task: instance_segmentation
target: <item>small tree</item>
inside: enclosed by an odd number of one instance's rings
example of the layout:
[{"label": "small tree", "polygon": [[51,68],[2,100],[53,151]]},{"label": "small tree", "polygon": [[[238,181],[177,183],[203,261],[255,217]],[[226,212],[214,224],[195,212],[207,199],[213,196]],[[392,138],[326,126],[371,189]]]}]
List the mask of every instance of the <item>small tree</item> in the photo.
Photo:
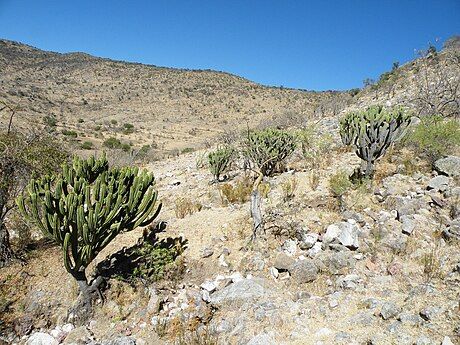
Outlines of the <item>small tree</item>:
[{"label": "small tree", "polygon": [[22,191],[30,177],[35,177],[56,171],[61,163],[65,161],[68,156],[67,152],[50,137],[36,134],[24,135],[15,132],[5,133],[0,133],[0,267],[6,265],[13,255],[9,239],[9,233],[5,223],[6,219],[15,206],[14,200]]},{"label": "small tree", "polygon": [[120,232],[132,230],[139,226],[146,226],[154,220],[160,211],[161,205],[156,206],[157,194],[153,175],[145,171],[139,172],[138,168],[109,168],[107,159],[103,156],[99,160],[92,157],[87,160],[75,158],[72,165],[64,164],[61,173],[53,176],[30,180],[25,196],[18,197],[17,203],[22,214],[41,229],[44,235],[52,239],[63,248],[63,265],[76,281],[80,291],[79,299],[70,314],[78,321],[86,319],[91,310],[93,298],[103,280],[100,276],[88,284],[85,270],[93,260]]},{"label": "small tree", "polygon": [[392,143],[401,138],[404,134],[407,127],[411,121],[411,117],[399,108],[391,111],[387,111],[381,106],[373,106],[364,111],[352,112],[343,117],[340,121],[340,133],[342,141],[345,145],[352,145],[355,149],[356,154],[363,160],[363,166],[360,173],[367,178],[373,177],[374,167],[376,160],[383,156]]},{"label": "small tree", "polygon": [[263,222],[261,210],[261,198],[259,188],[264,176],[270,176],[278,170],[281,164],[294,152],[296,145],[296,141],[295,136],[285,131],[268,128],[264,130],[252,132],[248,131],[248,136],[245,145],[244,154],[246,158],[253,166],[253,170],[258,175],[253,185],[251,196],[251,215],[253,219],[253,234],[252,239],[255,240],[257,236],[263,229]]},{"label": "small tree", "polygon": [[231,147],[223,147],[217,149],[217,150],[208,154],[208,161],[210,170],[214,177],[214,181],[219,182],[221,174],[225,172],[229,167],[232,162],[233,156],[234,158],[235,150]]},{"label": "small tree", "polygon": [[337,200],[340,211],[344,211],[345,207],[343,197],[350,188],[351,188],[352,184],[347,173],[344,171],[340,171],[329,178],[329,189],[333,195]]}]

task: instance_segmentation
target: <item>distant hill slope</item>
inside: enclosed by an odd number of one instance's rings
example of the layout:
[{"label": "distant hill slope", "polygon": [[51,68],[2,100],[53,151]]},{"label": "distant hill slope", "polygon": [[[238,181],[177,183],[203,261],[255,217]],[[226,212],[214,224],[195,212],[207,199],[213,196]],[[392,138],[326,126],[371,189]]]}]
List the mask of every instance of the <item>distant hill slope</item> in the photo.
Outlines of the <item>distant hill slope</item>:
[{"label": "distant hill slope", "polygon": [[[400,104],[420,108],[420,96],[436,98],[430,83],[440,74],[451,83],[450,87],[458,103],[458,79],[460,75],[459,65],[444,52],[432,57],[414,60],[382,76],[378,82],[361,90],[351,90],[347,92],[315,92],[263,86],[240,77],[226,73],[207,70],[190,70],[166,68],[99,58],[82,53],[63,54],[43,51],[23,44],[0,39],[0,99],[20,108],[14,120],[15,128],[27,128],[56,123],[55,134],[77,143],[76,147],[85,141],[91,142],[94,148],[100,148],[103,141],[110,137],[116,137],[123,143],[129,143],[138,147],[151,144],[166,152],[202,146],[206,141],[213,143],[213,139],[227,129],[245,128],[248,122],[251,128],[272,118],[304,118],[337,116],[347,110],[361,108],[376,103],[391,105]],[[7,113],[3,111],[0,115],[0,126],[5,127],[7,123]]]},{"label": "distant hill slope", "polygon": [[[58,128],[62,127],[85,133],[89,137],[107,137],[113,134],[136,143],[148,143],[154,140],[167,149],[196,146],[227,128],[246,126],[245,118],[253,125],[272,116],[292,112],[306,115],[311,114],[320,102],[333,96],[334,92],[314,92],[266,87],[236,76],[222,72],[165,68],[110,60],[79,53],[62,54],[44,51],[22,44],[0,39],[0,98],[20,106],[21,110],[15,121],[16,126],[33,123],[42,124],[45,116],[56,117]],[[134,133],[124,136],[119,129],[125,124],[134,124]],[[3,127],[6,118],[2,115]]]}]

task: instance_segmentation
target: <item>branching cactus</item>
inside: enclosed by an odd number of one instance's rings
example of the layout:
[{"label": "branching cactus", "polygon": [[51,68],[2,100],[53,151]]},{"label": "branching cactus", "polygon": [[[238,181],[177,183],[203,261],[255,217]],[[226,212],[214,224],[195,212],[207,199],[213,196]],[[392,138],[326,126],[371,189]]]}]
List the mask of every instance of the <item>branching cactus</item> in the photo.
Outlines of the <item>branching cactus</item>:
[{"label": "branching cactus", "polygon": [[208,158],[209,166],[210,170],[214,177],[214,179],[217,183],[220,179],[220,176],[227,170],[232,162],[232,160],[235,155],[235,150],[231,147],[220,147],[216,151],[208,153]]},{"label": "branching cactus", "polygon": [[64,164],[62,173],[52,177],[47,176],[38,180],[30,180],[25,195],[18,198],[17,203],[22,214],[40,228],[44,235],[52,239],[62,247],[63,259],[65,268],[76,280],[80,289],[83,304],[78,308],[84,308],[91,304],[91,295],[97,290],[102,278],[94,280],[91,285],[87,282],[85,269],[97,255],[102,250],[121,232],[132,230],[139,226],[146,226],[156,218],[162,205],[157,205],[157,193],[153,174],[146,171],[139,172],[138,168],[109,168],[105,155],[99,159],[90,158],[86,160],[76,158],[72,165]]},{"label": "branching cactus", "polygon": [[386,110],[381,106],[371,106],[366,111],[354,112],[348,114],[340,120],[340,133],[342,141],[345,145],[353,145],[357,154],[363,161],[363,165],[361,173],[368,178],[373,176],[375,163],[379,158],[383,156],[392,143],[400,139],[405,133],[405,131],[411,121],[411,116],[405,113],[403,109],[399,108],[391,110]]},{"label": "branching cactus", "polygon": [[264,130],[251,132],[248,135],[245,153],[248,158],[264,176],[271,176],[281,164],[294,152],[296,145],[295,137],[291,134],[285,131],[269,128]]}]

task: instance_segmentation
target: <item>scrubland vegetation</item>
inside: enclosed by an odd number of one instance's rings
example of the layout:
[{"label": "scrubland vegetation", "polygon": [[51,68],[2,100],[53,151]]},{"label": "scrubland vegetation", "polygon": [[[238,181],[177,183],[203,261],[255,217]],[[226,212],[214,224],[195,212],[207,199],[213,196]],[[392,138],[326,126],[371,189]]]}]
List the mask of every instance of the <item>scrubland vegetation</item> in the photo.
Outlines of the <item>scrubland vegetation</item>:
[{"label": "scrubland vegetation", "polygon": [[[11,341],[40,330],[57,342],[73,336],[81,343],[119,333],[119,338],[148,339],[144,332],[159,342],[178,344],[209,344],[242,342],[275,343],[287,338],[288,343],[303,343],[309,336],[326,343],[346,343],[355,337],[360,343],[383,344],[386,338],[393,343],[431,344],[459,338],[454,300],[458,297],[460,222],[460,128],[458,108],[437,101],[437,112],[426,108],[427,98],[411,104],[385,105],[365,98],[374,93],[392,94],[408,67],[397,65],[361,90],[352,90],[339,100],[362,97],[363,101],[347,108],[328,102],[321,104],[319,113],[332,108],[332,117],[287,113],[267,118],[258,125],[225,132],[205,150],[185,146],[177,157],[154,161],[149,154],[161,149],[153,139],[141,146],[128,140],[143,127],[114,119],[92,128],[93,132],[107,132],[98,139],[112,157],[108,157],[82,129],[66,129],[55,116],[43,116],[39,133],[25,134],[9,129],[0,133],[0,312],[0,328]],[[427,72],[439,55],[431,50],[417,66]],[[30,271],[38,288],[27,282],[16,288]],[[77,123],[86,125],[87,119],[78,118]],[[453,80],[443,86],[451,90]],[[107,327],[106,319],[115,320]]]}]

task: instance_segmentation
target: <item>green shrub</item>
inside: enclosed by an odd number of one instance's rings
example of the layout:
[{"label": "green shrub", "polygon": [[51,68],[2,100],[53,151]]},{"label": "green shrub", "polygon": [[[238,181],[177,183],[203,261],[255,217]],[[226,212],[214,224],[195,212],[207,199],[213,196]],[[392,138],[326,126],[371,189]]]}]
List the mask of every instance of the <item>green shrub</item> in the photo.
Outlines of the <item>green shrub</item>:
[{"label": "green shrub", "polygon": [[130,123],[125,123],[123,126],[123,133],[126,134],[130,134],[134,132],[134,125]]},{"label": "green shrub", "polygon": [[53,116],[48,116],[50,115],[43,117],[44,124],[49,127],[56,127],[57,123],[57,121],[55,117]]},{"label": "green shrub", "polygon": [[63,131],[62,129],[62,133],[63,135],[75,138],[78,137],[78,133],[74,131],[70,130],[68,130],[64,129]]},{"label": "green shrub", "polygon": [[261,173],[265,176],[270,176],[277,171],[279,171],[286,160],[294,151],[296,146],[296,141],[293,135],[286,131],[268,128],[263,130],[250,132],[246,141],[246,147],[244,153],[247,159],[252,162]]},{"label": "green shrub", "polygon": [[81,149],[88,150],[94,149],[93,148],[93,143],[89,141],[86,141],[81,144]]},{"label": "green shrub", "polygon": [[118,123],[117,120],[113,119],[109,122],[113,125],[116,125]]},{"label": "green shrub", "polygon": [[83,118],[79,118],[78,121],[78,123],[84,123],[84,119]]},{"label": "green shrub", "polygon": [[338,203],[341,210],[344,208],[343,197],[348,191],[352,187],[352,183],[348,175],[345,171],[340,171],[333,175],[329,177],[329,188],[334,197],[337,198]]},{"label": "green shrub", "polygon": [[438,159],[453,152],[454,149],[460,147],[460,125],[459,121],[455,119],[445,120],[440,116],[430,116],[428,117],[423,117],[420,123],[411,130],[405,138],[403,143],[414,149],[417,154],[422,157],[427,158],[430,163],[433,163]]},{"label": "green shrub", "polygon": [[208,153],[208,161],[210,170],[214,177],[215,181],[219,181],[221,175],[228,169],[232,162],[232,159],[236,151],[231,147],[220,147],[216,151]]},{"label": "green shrub", "polygon": [[107,138],[103,143],[103,147],[104,146],[111,149],[118,149],[122,148],[122,142],[118,139],[114,137],[109,137],[111,138]]},{"label": "green shrub", "polygon": [[190,153],[195,151],[195,149],[191,147],[187,147],[181,150],[181,154],[185,154]]},{"label": "green shrub", "polygon": [[372,177],[374,173],[374,167],[376,160],[383,156],[389,147],[403,136],[407,127],[411,121],[411,116],[399,108],[391,110],[386,110],[381,106],[372,106],[364,111],[352,112],[344,116],[340,121],[340,133],[342,141],[345,145],[353,145],[356,153],[363,161],[363,166],[361,170],[361,174],[368,178]]}]

